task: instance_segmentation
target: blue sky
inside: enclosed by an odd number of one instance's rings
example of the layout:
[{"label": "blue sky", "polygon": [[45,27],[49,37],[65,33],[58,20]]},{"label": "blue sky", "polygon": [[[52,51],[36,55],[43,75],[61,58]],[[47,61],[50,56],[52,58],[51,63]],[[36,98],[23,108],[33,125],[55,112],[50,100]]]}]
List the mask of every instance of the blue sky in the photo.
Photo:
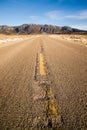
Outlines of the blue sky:
[{"label": "blue sky", "polygon": [[11,26],[20,25],[26,23],[44,24],[49,24],[63,26],[70,26],[75,27],[80,29],[84,29],[87,30],[87,0],[0,0],[0,25],[13,25]]}]

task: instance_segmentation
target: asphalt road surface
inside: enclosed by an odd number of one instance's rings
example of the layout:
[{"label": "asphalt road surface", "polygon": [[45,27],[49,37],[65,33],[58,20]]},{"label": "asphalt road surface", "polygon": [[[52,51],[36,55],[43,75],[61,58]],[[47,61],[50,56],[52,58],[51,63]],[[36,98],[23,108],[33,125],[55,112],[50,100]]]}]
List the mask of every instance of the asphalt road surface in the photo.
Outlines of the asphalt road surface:
[{"label": "asphalt road surface", "polygon": [[53,38],[47,35],[41,36],[33,36],[29,39],[11,44],[0,45],[0,130],[87,130],[87,46],[58,39]]}]

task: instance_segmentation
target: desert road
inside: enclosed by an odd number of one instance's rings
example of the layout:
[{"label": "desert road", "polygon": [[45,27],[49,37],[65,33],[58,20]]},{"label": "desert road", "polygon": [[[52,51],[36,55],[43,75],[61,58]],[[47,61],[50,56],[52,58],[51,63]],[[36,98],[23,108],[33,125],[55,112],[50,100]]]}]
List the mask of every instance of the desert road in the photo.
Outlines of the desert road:
[{"label": "desert road", "polygon": [[60,39],[54,38],[48,35],[36,36],[35,35],[30,38],[25,40],[19,41],[13,44],[8,44],[0,45],[0,130],[87,130],[87,46]]}]

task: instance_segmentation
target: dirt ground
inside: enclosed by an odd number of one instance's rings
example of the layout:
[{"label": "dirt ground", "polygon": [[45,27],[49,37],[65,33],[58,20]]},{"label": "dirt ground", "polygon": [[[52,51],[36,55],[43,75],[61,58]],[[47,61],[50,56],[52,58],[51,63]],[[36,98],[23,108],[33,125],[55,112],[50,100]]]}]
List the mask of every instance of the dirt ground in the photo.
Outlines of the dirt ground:
[{"label": "dirt ground", "polygon": [[[30,36],[21,36],[22,40],[12,41],[5,42],[0,44],[0,130],[87,130],[87,47],[85,42],[80,42],[78,45],[78,40],[74,42],[74,38],[78,39],[79,36],[55,35],[34,35]],[[45,71],[44,75],[40,75],[39,69],[41,68],[40,65],[41,63],[44,67],[44,71]],[[86,34],[80,37],[86,40]],[[41,55],[42,59],[39,58],[39,55]],[[3,38],[6,39],[7,37]]]}]

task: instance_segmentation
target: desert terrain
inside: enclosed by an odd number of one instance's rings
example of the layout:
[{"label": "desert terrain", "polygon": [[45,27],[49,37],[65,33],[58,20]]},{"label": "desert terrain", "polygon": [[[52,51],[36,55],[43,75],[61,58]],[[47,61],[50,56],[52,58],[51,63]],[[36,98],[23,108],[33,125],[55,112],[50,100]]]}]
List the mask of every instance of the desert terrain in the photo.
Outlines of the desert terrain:
[{"label": "desert terrain", "polygon": [[7,35],[1,34],[0,37],[0,130],[87,130],[87,35],[73,35],[75,34],[69,35],[65,34],[53,35],[44,35],[46,34],[40,35]]}]

